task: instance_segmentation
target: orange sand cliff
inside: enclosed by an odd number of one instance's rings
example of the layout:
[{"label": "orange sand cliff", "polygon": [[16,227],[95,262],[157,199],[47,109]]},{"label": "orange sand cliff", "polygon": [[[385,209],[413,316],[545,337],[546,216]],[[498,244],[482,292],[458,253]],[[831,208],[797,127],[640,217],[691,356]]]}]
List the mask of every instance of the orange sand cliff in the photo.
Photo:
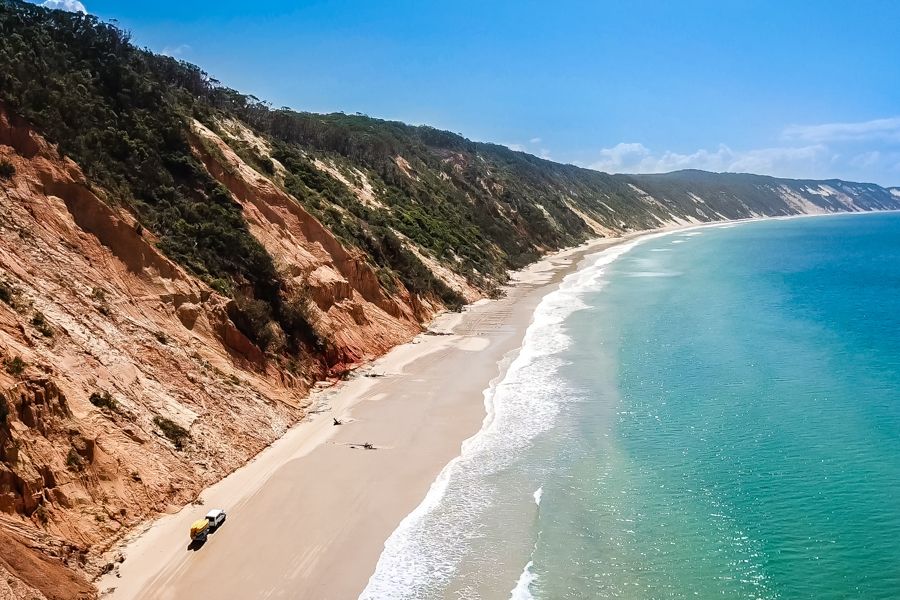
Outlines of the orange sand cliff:
[{"label": "orange sand cliff", "polygon": [[[129,213],[92,186],[75,163],[65,158],[32,129],[0,109],[0,157],[16,167],[13,179],[0,182],[0,280],[12,296],[0,308],[0,388],[9,415],[0,431],[0,582],[0,597],[83,598],[94,595],[87,580],[110,567],[97,557],[128,529],[160,512],[170,511],[193,500],[199,491],[247,461],[305,415],[307,392],[315,382],[340,373],[411,339],[442,306],[434,299],[414,298],[400,285],[396,294],[387,293],[361,254],[347,248],[280,188],[248,167],[211,130],[195,125],[195,153],[242,206],[252,232],[272,255],[292,294],[302,294],[311,301],[315,330],[329,342],[324,355],[302,355],[290,365],[266,356],[228,318],[230,301],[162,255],[150,234],[140,229]],[[190,435],[180,449],[164,434],[160,419],[186,429]],[[221,150],[214,159],[206,149],[211,144]]]}]

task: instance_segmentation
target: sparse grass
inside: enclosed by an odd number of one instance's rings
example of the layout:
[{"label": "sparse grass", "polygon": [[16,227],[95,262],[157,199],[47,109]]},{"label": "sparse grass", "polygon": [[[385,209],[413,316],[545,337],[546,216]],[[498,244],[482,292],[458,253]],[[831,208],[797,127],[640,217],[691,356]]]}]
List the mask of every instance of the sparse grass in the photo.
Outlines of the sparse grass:
[{"label": "sparse grass", "polygon": [[294,375],[301,376],[306,376],[306,371],[304,363],[296,357],[292,356],[286,361],[285,366],[286,370]]},{"label": "sparse grass", "polygon": [[35,510],[34,515],[40,524],[46,525],[49,521],[49,515],[45,507],[42,505]]},{"label": "sparse grass", "polygon": [[90,403],[96,407],[103,409],[108,409],[114,411],[118,409],[118,403],[108,391],[103,390],[91,394],[89,398]]},{"label": "sparse grass", "polygon": [[27,364],[21,357],[17,356],[5,361],[5,368],[7,372],[17,377],[22,375],[27,367]]},{"label": "sparse grass", "polygon": [[39,333],[48,338],[52,338],[54,334],[53,330],[46,318],[40,311],[35,311],[35,314],[32,316],[31,323]]},{"label": "sparse grass", "polygon": [[5,159],[0,159],[0,180],[9,180],[15,176],[16,170],[12,163]]},{"label": "sparse grass", "polygon": [[153,422],[162,432],[175,446],[179,450],[183,448],[185,443],[190,437],[189,431],[167,418],[160,416],[155,416]]}]

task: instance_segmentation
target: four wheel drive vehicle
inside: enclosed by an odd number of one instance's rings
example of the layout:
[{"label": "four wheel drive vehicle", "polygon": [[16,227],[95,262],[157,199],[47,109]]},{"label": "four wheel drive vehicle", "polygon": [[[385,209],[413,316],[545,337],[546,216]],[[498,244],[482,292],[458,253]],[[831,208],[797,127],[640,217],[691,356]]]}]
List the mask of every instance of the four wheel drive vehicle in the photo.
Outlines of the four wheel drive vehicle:
[{"label": "four wheel drive vehicle", "polygon": [[226,515],[225,511],[220,509],[214,509],[209,512],[204,519],[196,521],[191,525],[190,532],[190,537],[193,541],[202,542],[206,540],[209,533],[217,529],[225,521]]},{"label": "four wheel drive vehicle", "polygon": [[226,515],[225,511],[221,509],[212,509],[206,516],[207,521],[209,522],[212,529],[216,529],[225,521]]}]

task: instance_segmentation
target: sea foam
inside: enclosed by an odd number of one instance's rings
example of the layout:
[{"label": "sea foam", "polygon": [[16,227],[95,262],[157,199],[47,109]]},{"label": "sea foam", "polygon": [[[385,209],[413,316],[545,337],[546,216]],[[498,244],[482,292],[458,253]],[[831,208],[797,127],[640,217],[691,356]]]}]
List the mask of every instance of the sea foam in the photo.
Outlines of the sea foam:
[{"label": "sea foam", "polygon": [[[568,347],[571,341],[562,324],[574,312],[586,307],[581,298],[583,294],[598,290],[604,285],[604,273],[611,263],[641,242],[663,234],[655,234],[615,246],[596,255],[589,266],[567,276],[556,290],[545,296],[535,311],[532,323],[526,331],[522,347],[502,378],[495,379],[484,392],[485,416],[481,430],[462,444],[461,454],[444,467],[420,505],[403,520],[386,542],[381,556],[360,600],[371,600],[434,597],[451,581],[472,540],[476,538],[480,518],[489,510],[495,492],[488,477],[509,467],[536,436],[552,427],[561,405],[574,394],[557,372],[564,363],[556,356]],[[533,578],[529,566],[516,587],[526,594],[514,598],[530,598],[529,587]],[[535,502],[541,501],[535,492]]]},{"label": "sea foam", "polygon": [[531,590],[531,585],[538,578],[533,571],[533,561],[529,561],[523,571],[515,587],[511,592],[510,600],[535,600]]}]

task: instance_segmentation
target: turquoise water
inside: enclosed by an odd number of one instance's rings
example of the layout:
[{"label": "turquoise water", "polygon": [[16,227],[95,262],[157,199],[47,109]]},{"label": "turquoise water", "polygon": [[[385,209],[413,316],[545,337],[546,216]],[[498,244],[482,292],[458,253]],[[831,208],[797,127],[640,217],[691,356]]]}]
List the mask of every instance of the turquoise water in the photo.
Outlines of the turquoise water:
[{"label": "turquoise water", "polygon": [[886,214],[761,222],[668,235],[620,249],[572,279],[542,305],[520,355],[504,381],[486,394],[492,416],[483,431],[446,470],[423,506],[392,536],[365,598],[761,598],[900,598],[900,215]]}]

